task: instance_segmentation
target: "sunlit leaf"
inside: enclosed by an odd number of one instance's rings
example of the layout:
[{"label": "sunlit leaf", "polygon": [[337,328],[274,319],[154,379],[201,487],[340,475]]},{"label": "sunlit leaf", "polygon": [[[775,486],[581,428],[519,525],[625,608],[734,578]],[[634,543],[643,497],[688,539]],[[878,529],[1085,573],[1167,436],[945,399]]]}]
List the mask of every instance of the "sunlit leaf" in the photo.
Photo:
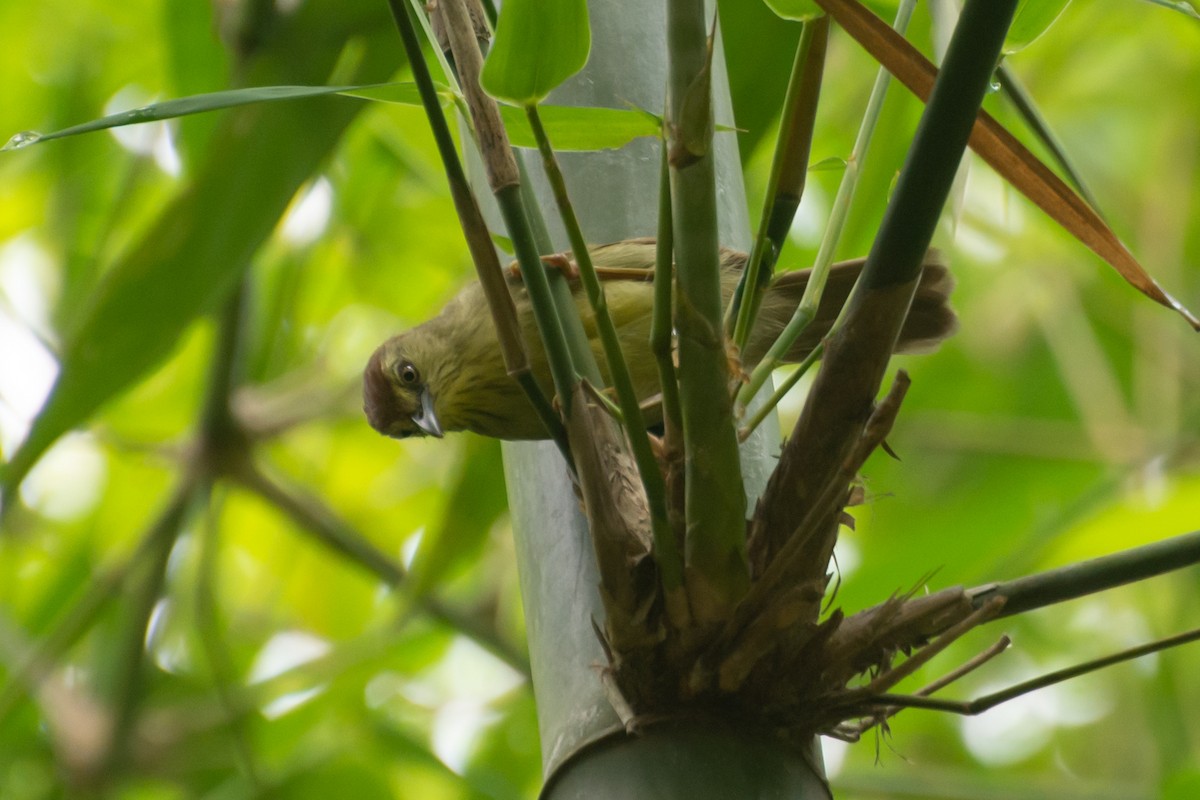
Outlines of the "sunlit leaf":
[{"label": "sunlit leaf", "polygon": [[6,497],[50,444],[168,357],[185,329],[227,295],[245,269],[256,249],[270,234],[300,185],[308,178],[356,112],[355,104],[327,102],[320,110],[305,104],[272,104],[270,113],[257,113],[254,126],[225,124],[214,146],[223,158],[212,162],[166,208],[137,244],[106,273],[63,343],[59,374],[48,400],[23,443],[0,472],[0,488]]}]

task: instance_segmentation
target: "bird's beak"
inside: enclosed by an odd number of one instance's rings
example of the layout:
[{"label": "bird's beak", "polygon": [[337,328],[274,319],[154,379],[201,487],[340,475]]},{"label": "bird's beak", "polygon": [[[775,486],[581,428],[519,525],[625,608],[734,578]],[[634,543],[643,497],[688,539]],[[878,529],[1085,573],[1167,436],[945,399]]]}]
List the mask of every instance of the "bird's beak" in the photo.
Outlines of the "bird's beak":
[{"label": "bird's beak", "polygon": [[411,420],[426,434],[438,438],[443,438],[444,434],[434,409],[433,398],[427,385],[420,389],[420,407],[413,413]]}]

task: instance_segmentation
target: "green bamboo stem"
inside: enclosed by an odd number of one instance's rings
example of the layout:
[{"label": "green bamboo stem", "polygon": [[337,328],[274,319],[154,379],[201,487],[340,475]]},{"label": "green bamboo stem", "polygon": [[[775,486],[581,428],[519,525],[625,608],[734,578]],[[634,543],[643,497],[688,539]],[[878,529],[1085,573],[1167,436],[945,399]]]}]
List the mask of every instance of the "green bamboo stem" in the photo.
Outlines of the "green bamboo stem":
[{"label": "green bamboo stem", "polygon": [[618,332],[609,313],[605,293],[594,266],[571,202],[564,178],[535,105],[526,106],[526,112],[541,154],[545,171],[571,244],[574,258],[593,313],[624,423],[647,497],[656,559],[664,589],[671,593],[683,585],[681,561],[677,543],[668,522],[665,484],[651,447],[639,401],[620,343]]},{"label": "green bamboo stem", "polygon": [[764,292],[802,196],[805,183],[824,64],[829,25],[828,16],[823,15],[817,19],[804,22],[785,98],[778,143],[774,155],[757,234],[744,270],[726,313],[726,328],[730,328],[735,346],[741,351],[745,348]]},{"label": "green bamboo stem", "polygon": [[819,360],[824,351],[824,346],[823,343],[816,345],[791,374],[773,391],[771,396],[749,419],[739,433],[739,438],[744,441],[765,421],[782,400]]},{"label": "green bamboo stem", "polygon": [[662,397],[662,411],[664,426],[664,439],[669,445],[676,446],[681,442],[682,420],[676,371],[674,361],[672,310],[673,302],[673,263],[674,259],[670,173],[667,157],[667,146],[663,142],[660,169],[659,201],[654,282],[654,304],[650,339],[651,348],[657,361]]},{"label": "green bamboo stem", "polygon": [[667,3],[671,182],[677,290],[675,318],[679,352],[679,386],[685,445],[686,564],[697,580],[688,584],[693,611],[699,621],[723,619],[750,585],[745,550],[745,499],[731,397],[726,389],[732,377],[724,340],[718,250],[710,84],[711,49],[703,0],[672,0]]},{"label": "green bamboo stem", "polygon": [[[846,321],[827,338],[824,362],[753,521],[750,536],[754,569],[763,571],[792,538],[800,523],[821,494],[829,476],[839,472],[862,438],[862,425],[871,415],[891,355],[918,282],[923,262],[994,69],[1017,0],[968,0],[953,36],[950,47],[878,233],[845,311]],[[823,515],[798,551],[796,581],[824,576],[836,537],[840,508],[835,504],[822,510]]]},{"label": "green bamboo stem", "polygon": [[1009,581],[984,585],[968,591],[976,607],[991,597],[1004,597],[1006,601],[1001,616],[1010,616],[1170,572],[1200,563],[1200,530],[1154,543]]},{"label": "green bamboo stem", "polygon": [[[825,229],[805,292],[795,312],[772,346],[752,371],[750,378],[739,391],[738,402],[744,408],[761,388],[773,371],[783,363],[784,356],[815,317],[835,253],[843,231],[863,163],[867,155],[891,79],[890,73],[881,67],[877,74],[860,127],[833,204],[830,219]],[[907,28],[916,0],[903,0],[899,6],[893,28],[902,35]],[[779,402],[775,399],[764,407],[767,412]],[[778,390],[772,398],[782,398]]]},{"label": "green bamboo stem", "polygon": [[[549,284],[576,371],[597,387],[604,384],[586,333],[576,309],[572,289],[565,277],[556,270],[547,271]],[[519,171],[521,196],[534,245],[538,253],[547,254],[554,252],[554,245],[529,175],[523,152],[515,149],[513,155]]]},{"label": "green bamboo stem", "polygon": [[947,195],[956,175],[980,105],[986,93],[1000,55],[1000,48],[1017,0],[967,0],[909,153],[863,271],[860,287],[868,290],[896,285],[917,279]]}]

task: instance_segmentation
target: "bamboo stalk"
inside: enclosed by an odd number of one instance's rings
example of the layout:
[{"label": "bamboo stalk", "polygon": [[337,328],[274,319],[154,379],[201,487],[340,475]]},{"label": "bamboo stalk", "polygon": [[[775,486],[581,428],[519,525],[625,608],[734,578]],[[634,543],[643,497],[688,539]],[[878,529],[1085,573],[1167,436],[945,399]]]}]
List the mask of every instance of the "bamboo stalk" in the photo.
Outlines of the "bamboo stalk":
[{"label": "bamboo stalk", "polygon": [[[858,181],[862,165],[865,161],[891,79],[891,74],[881,67],[877,74],[860,127],[833,204],[831,215],[824,232],[806,289],[795,312],[772,346],[756,366],[747,382],[739,391],[738,402],[744,407],[756,395],[771,373],[783,363],[783,357],[815,317]],[[902,34],[907,28],[916,0],[904,0],[899,6],[893,28]],[[778,390],[760,414],[768,413],[783,396]]]},{"label": "bamboo stalk", "polygon": [[[604,290],[594,266],[568,194],[566,184],[535,106],[526,106],[527,115],[541,154],[545,171],[560,211],[587,296],[593,311],[626,431],[648,501],[656,561],[667,597],[678,597],[683,584],[681,559],[675,538],[668,522],[665,484],[651,447],[639,401],[620,343],[618,332],[609,313]],[[676,624],[684,620],[676,614]]]},{"label": "bamboo stalk", "polygon": [[817,19],[804,22],[785,98],[779,136],[770,173],[757,235],[744,270],[726,313],[726,327],[730,328],[735,346],[740,350],[745,348],[764,292],[802,197],[806,178],[824,65],[829,26],[829,16],[823,15]]},{"label": "bamboo stalk", "polygon": [[686,448],[685,469],[686,562],[692,611],[701,622],[725,619],[750,584],[745,557],[744,523],[745,499],[731,399],[727,390],[732,377],[723,331],[712,137],[713,126],[710,77],[712,39],[707,35],[704,0],[671,0],[667,5],[669,77],[668,124],[677,292],[674,323],[678,338],[680,402]]},{"label": "bamboo stalk", "polygon": [[[792,535],[831,474],[839,470],[861,435],[862,425],[869,418],[900,329],[917,285],[924,258],[968,141],[981,102],[986,93],[1017,0],[968,0],[953,36],[947,56],[861,276],[844,313],[845,321],[827,341],[824,363],[752,524],[752,559],[755,570],[763,570]],[[796,581],[824,574],[836,535],[841,507],[823,509],[824,517],[809,549],[798,557],[804,568]]]}]

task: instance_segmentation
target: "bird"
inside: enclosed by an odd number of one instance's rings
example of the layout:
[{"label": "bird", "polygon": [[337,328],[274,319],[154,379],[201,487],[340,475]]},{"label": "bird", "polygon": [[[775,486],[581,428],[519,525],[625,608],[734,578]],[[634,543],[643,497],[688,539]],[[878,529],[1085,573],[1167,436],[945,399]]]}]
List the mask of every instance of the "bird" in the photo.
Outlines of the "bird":
[{"label": "bird", "polygon": [[[369,423],[380,434],[399,439],[415,436],[443,437],[446,433],[465,430],[503,440],[536,440],[550,437],[519,383],[508,375],[481,285],[475,281],[459,292],[435,318],[386,340],[370,356],[363,375],[363,409]],[[659,394],[658,367],[650,349],[655,239],[642,237],[587,248],[600,278],[639,400],[650,405],[646,423],[656,423],[653,399]],[[954,280],[936,251],[930,250],[895,352],[901,353],[929,352],[955,331],[958,322],[947,302]],[[743,369],[753,369],[793,314],[808,282],[809,269],[777,273],[765,291],[754,327],[740,358]],[[814,320],[786,354],[785,362],[800,362],[827,334],[862,270],[864,259],[833,264]],[[546,356],[539,345],[530,302],[516,267],[510,269],[509,284],[527,344],[532,372],[549,396],[554,389]],[[728,303],[748,259],[747,254],[724,247],[719,251],[723,300]],[[572,287],[587,336],[603,373],[607,370],[591,309],[576,279]],[[547,260],[570,274],[571,257],[568,252]]]}]

